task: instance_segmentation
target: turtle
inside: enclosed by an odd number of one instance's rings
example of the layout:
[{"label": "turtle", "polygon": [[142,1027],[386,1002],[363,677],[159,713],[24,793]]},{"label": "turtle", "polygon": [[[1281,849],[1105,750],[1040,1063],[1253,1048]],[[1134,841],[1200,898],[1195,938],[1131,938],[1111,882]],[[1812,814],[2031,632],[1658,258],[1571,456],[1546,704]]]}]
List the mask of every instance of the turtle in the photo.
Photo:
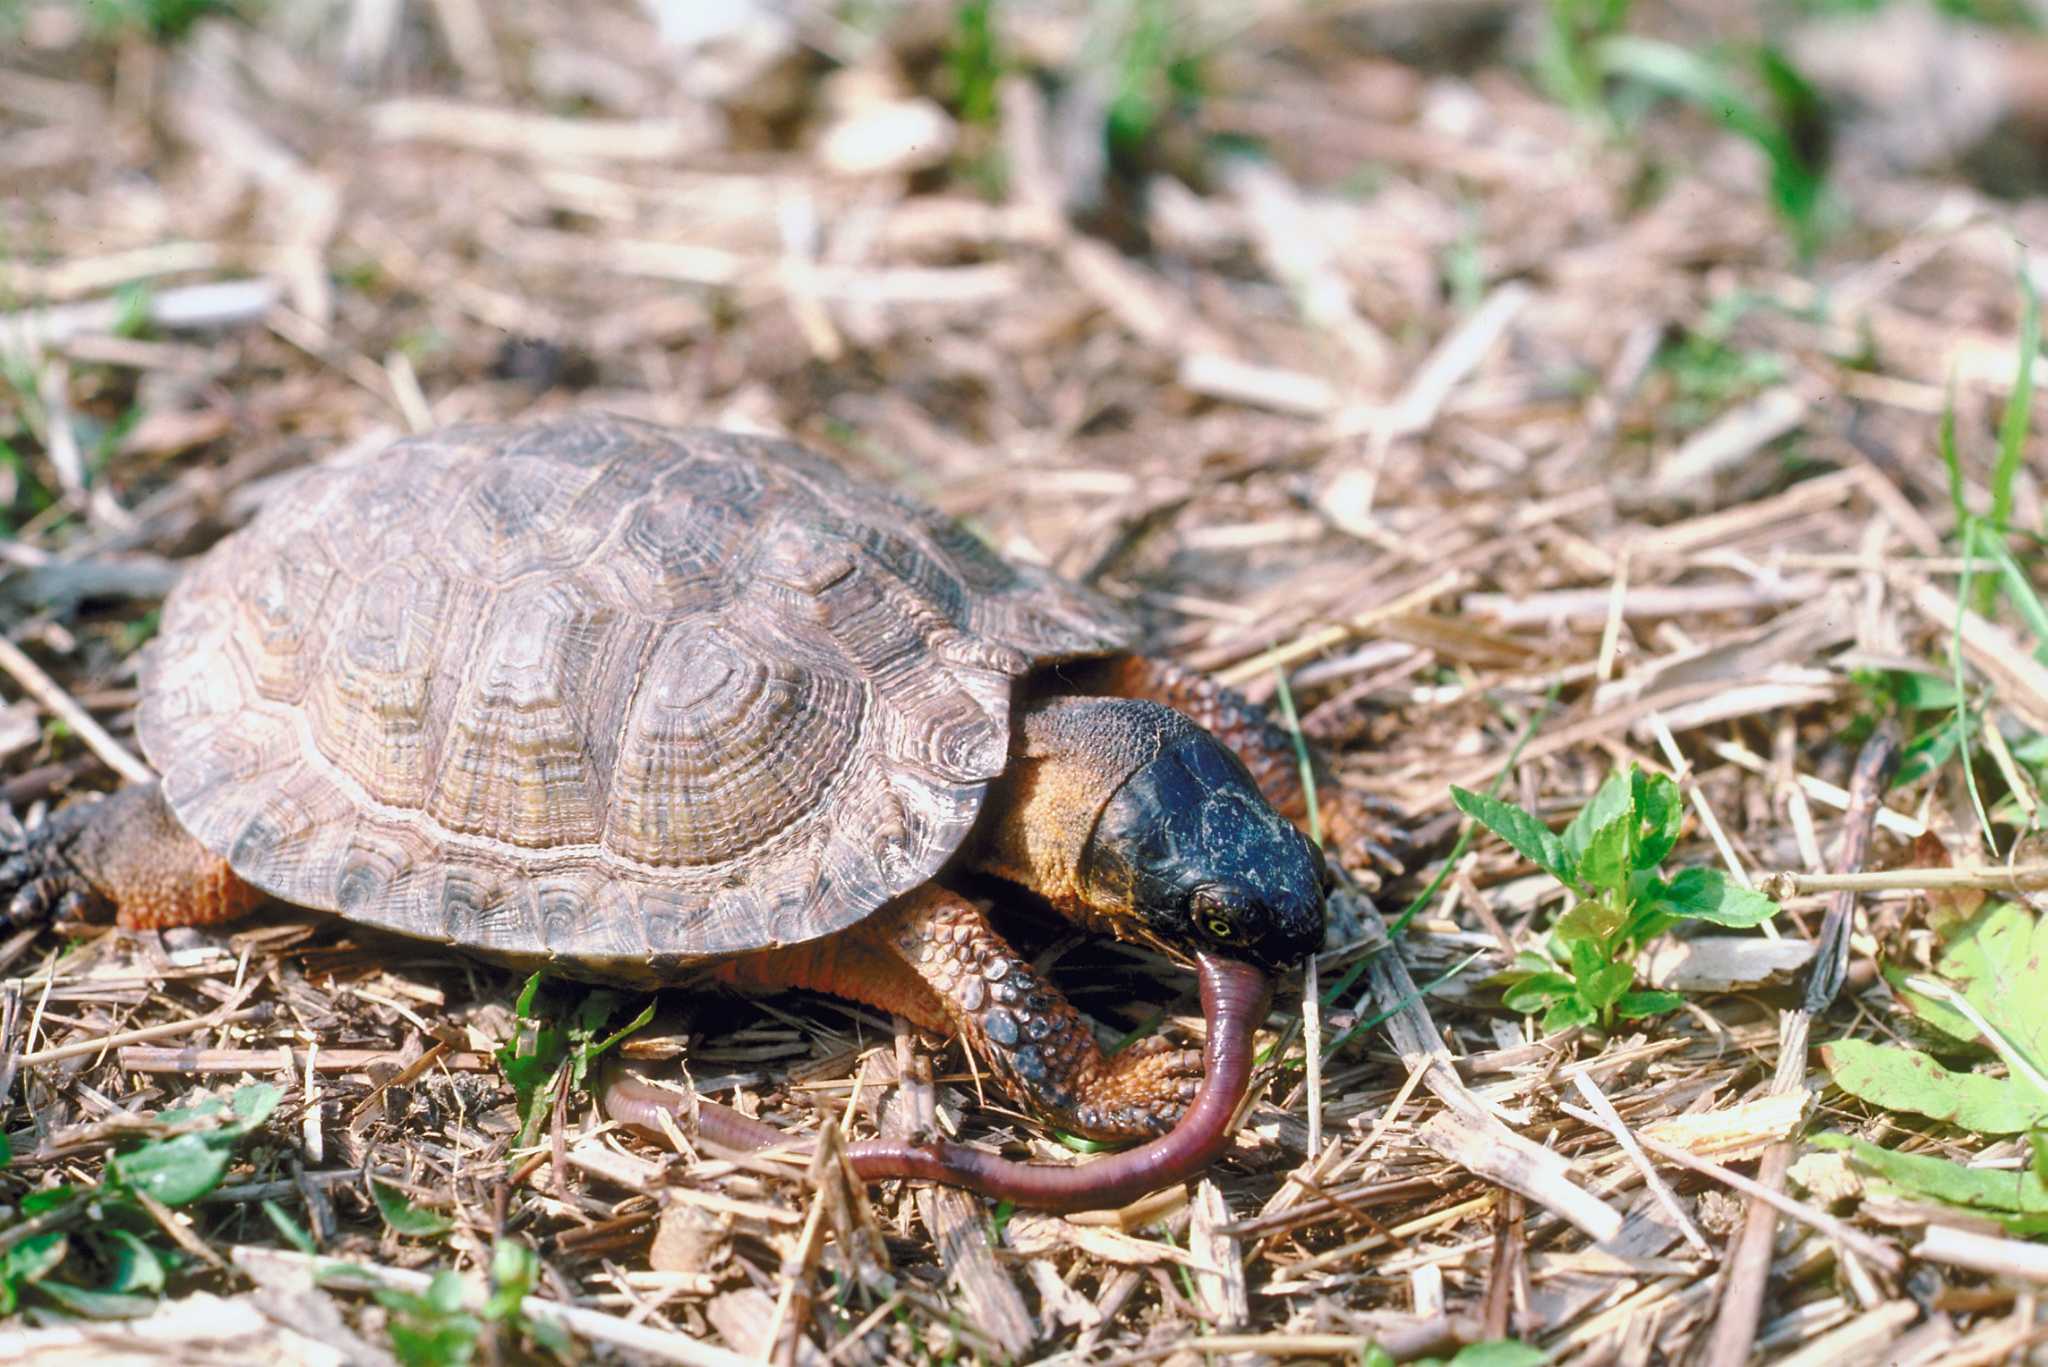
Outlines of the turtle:
[{"label": "turtle", "polygon": [[[1110,1056],[1048,978],[1012,949],[961,880],[989,875],[1027,889],[1088,931],[1147,943],[1200,965],[1243,1049],[1265,981],[1321,947],[1331,864],[1304,832],[1307,796],[1296,742],[1238,693],[1142,651],[1132,618],[1101,594],[996,554],[955,520],[784,439],[574,412],[536,422],[462,425],[398,440],[365,461],[309,467],[182,575],[142,660],[137,735],[158,780],[64,806],[0,850],[0,907],[13,925],[112,917],[130,929],[218,923],[272,899],[513,964],[629,987],[714,982],[745,991],[809,988],[871,1004],[965,1041],[1015,1097],[1042,1118],[1095,1140],[1157,1139],[1180,1120],[1220,1062],[1154,1037]],[[1325,784],[1323,826],[1388,863],[1382,814]],[[648,1094],[627,1086],[611,1100],[645,1129]]]}]

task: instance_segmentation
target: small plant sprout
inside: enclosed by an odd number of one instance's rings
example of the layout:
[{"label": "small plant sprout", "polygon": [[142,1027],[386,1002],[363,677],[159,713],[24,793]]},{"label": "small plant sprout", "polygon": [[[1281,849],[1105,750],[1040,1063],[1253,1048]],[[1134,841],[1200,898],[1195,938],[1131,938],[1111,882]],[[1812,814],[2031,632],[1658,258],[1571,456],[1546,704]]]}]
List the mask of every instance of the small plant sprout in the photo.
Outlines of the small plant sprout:
[{"label": "small plant sprout", "polygon": [[1658,871],[1678,840],[1685,809],[1678,785],[1665,775],[1646,774],[1633,765],[1612,774],[1561,834],[1552,832],[1537,816],[1497,798],[1453,786],[1456,806],[1570,889],[1576,900],[1553,924],[1544,951],[1523,951],[1503,977],[1505,1005],[1527,1014],[1542,1012],[1545,1031],[1652,1016],[1676,1008],[1682,1000],[1675,992],[1635,989],[1635,959],[1644,945],[1682,919],[1738,928],[1759,925],[1777,913],[1776,903],[1711,867],[1687,867],[1667,880]]}]

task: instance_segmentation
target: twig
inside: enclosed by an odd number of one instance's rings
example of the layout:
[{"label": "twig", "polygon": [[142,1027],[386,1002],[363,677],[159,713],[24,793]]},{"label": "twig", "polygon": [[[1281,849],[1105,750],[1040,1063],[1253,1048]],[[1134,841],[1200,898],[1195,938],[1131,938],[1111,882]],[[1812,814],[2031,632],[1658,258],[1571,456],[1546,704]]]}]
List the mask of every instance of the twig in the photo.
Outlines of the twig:
[{"label": "twig", "polygon": [[[1753,1349],[1771,1264],[1776,1231],[1775,1211],[1784,1208],[1778,1191],[1792,1162],[1796,1145],[1783,1139],[1765,1150],[1751,1186],[1753,1199],[1742,1227],[1731,1242],[1717,1320],[1703,1360],[1706,1367],[1741,1367]],[[1846,957],[1854,895],[1844,891],[1830,907],[1801,1008],[1781,1015],[1779,1064],[1770,1091],[1789,1095],[1803,1090],[1811,1022],[1816,1012],[1831,1003],[1846,973]],[[1886,722],[1864,742],[1851,780],[1842,841],[1835,857],[1844,874],[1853,874],[1865,857],[1882,802],[1885,778],[1896,755],[1896,734]],[[1843,1259],[1853,1283],[1869,1279],[1852,1259]],[[1895,1257],[1887,1246],[1879,1245],[1886,1257],[1872,1260],[1882,1267]]]},{"label": "twig", "polygon": [[[1835,861],[1839,870],[1858,870],[1867,857],[1874,826],[1874,816],[1899,757],[1899,733],[1895,719],[1887,716],[1861,747],[1850,783],[1850,803]],[[1835,890],[1823,922],[1802,1006],[1809,1016],[1821,1014],[1833,1002],[1848,971],[1855,890],[1846,887]],[[1853,878],[1857,874],[1837,873],[1835,878]]]},{"label": "twig", "polygon": [[80,1056],[96,1054],[108,1049],[243,1022],[269,1019],[275,1010],[271,1005],[266,1003],[223,1014],[218,1013],[67,1043],[25,1055],[19,1060],[22,1065],[40,1065]]},{"label": "twig", "polygon": [[106,764],[132,783],[152,783],[156,776],[142,760],[122,745],[38,665],[10,639],[0,635],[0,666],[29,694],[72,729]]},{"label": "twig", "polygon": [[1448,1108],[1419,1129],[1418,1136],[1436,1152],[1482,1177],[1516,1191],[1570,1223],[1598,1242],[1614,1237],[1623,1224],[1619,1211],[1570,1180],[1570,1165],[1562,1156],[1508,1129],[1464,1086],[1403,960],[1390,942],[1378,912],[1365,903],[1358,912],[1368,933],[1382,944],[1367,962],[1374,996],[1388,1016],[1387,1035],[1410,1068],[1426,1058],[1430,1063],[1424,1083]]},{"label": "twig", "polygon": [[1936,1223],[1927,1227],[1923,1239],[1912,1251],[1918,1258],[2048,1285],[2048,1248],[2039,1244],[1977,1233]]},{"label": "twig", "polygon": [[2048,890],[2048,864],[2001,867],[1927,868],[1902,868],[1868,872],[1820,874],[1806,874],[1793,871],[1776,872],[1763,876],[1758,889],[1779,900],[1807,894],[1826,892],[1854,893],[1899,890],[1977,890],[2023,892]]},{"label": "twig", "polygon": [[[1904,1258],[1896,1249],[1811,1206],[1787,1196],[1761,1182],[1701,1158],[1678,1146],[1670,1145],[1644,1134],[1637,1134],[1638,1141],[1657,1156],[1729,1186],[1791,1218],[1812,1227],[1894,1275],[1903,1270]],[[1591,1113],[1580,1113],[1582,1119],[1593,1120]]]},{"label": "twig", "polygon": [[1670,1216],[1685,1239],[1704,1256],[1713,1258],[1714,1250],[1686,1212],[1675,1193],[1655,1170],[1625,1122],[1588,1072],[1582,1070],[1573,1077],[1576,1088],[1585,1099],[1602,1126],[1610,1133],[1642,1173],[1649,1189]]}]

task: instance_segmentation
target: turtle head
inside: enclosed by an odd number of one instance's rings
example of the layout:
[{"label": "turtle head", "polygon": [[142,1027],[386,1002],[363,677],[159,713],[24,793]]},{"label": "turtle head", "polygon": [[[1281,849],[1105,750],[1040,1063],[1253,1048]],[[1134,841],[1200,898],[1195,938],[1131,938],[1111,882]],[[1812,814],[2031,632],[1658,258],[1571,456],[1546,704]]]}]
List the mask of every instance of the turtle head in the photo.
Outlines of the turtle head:
[{"label": "turtle head", "polygon": [[1103,807],[1083,853],[1079,872],[1087,901],[1112,924],[1125,918],[1140,936],[1189,953],[1211,953],[1247,960],[1271,970],[1299,963],[1322,946],[1329,873],[1321,852],[1265,799],[1242,761],[1210,733],[1193,728],[1125,778]]}]

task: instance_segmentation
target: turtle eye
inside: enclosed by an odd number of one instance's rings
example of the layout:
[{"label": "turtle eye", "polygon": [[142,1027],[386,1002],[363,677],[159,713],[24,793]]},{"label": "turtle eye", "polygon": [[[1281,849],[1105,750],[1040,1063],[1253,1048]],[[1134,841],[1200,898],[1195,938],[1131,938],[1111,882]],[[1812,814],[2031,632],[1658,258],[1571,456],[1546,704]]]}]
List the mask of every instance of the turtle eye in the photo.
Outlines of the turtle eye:
[{"label": "turtle eye", "polygon": [[1191,899],[1193,909],[1207,935],[1216,940],[1228,942],[1239,937],[1239,931],[1234,911],[1227,897],[1214,887],[1204,886],[1196,890]]}]

